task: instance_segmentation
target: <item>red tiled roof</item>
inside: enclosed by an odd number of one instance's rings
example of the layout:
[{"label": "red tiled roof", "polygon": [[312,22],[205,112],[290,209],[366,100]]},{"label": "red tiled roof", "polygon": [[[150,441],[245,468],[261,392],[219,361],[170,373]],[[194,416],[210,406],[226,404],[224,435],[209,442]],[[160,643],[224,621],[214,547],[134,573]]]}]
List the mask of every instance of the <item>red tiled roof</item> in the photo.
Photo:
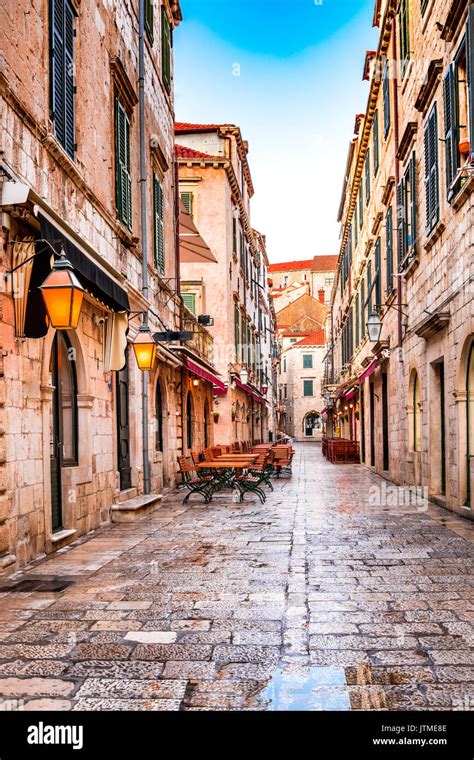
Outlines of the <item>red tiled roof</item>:
[{"label": "red tiled roof", "polygon": [[312,259],[308,260],[304,260],[288,262],[282,263],[270,264],[268,268],[268,272],[274,272],[297,271],[307,269],[311,269],[312,263]]},{"label": "red tiled roof", "polygon": [[314,257],[311,268],[313,272],[330,271],[335,271],[336,269],[338,257],[337,255],[319,255]]},{"label": "red tiled roof", "polygon": [[187,147],[179,145],[175,145],[175,154],[177,158],[203,158],[210,159],[215,158],[210,155]]},{"label": "red tiled roof", "polygon": [[312,333],[309,331],[298,331],[284,330],[286,331],[282,333],[282,337],[305,337],[310,335]]},{"label": "red tiled roof", "polygon": [[175,122],[175,133],[202,132],[213,131],[225,126],[231,126],[233,125],[221,124],[199,124],[191,123]]},{"label": "red tiled roof", "polygon": [[324,330],[319,330],[314,332],[313,332],[308,335],[297,343],[296,346],[323,346],[325,343],[325,334]]}]

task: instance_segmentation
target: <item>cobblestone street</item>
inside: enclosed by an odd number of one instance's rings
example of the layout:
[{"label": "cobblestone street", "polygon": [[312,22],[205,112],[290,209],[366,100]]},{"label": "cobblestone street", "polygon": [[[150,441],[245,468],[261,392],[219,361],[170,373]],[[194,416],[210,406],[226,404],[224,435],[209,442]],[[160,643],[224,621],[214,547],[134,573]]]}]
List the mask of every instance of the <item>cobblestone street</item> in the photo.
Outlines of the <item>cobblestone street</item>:
[{"label": "cobblestone street", "polygon": [[136,523],[116,525],[101,530],[3,582],[38,579],[71,584],[62,591],[1,592],[0,619],[0,697],[5,700],[18,699],[23,709],[95,710],[273,710],[474,709],[472,569],[472,523],[430,504],[427,510],[369,505],[369,488],[386,482],[357,465],[334,466],[325,461],[317,444],[297,444],[292,478],[281,478],[263,506],[257,501],[235,504],[227,491],[207,506],[197,500],[183,507],[181,491],[166,498],[160,510]]}]

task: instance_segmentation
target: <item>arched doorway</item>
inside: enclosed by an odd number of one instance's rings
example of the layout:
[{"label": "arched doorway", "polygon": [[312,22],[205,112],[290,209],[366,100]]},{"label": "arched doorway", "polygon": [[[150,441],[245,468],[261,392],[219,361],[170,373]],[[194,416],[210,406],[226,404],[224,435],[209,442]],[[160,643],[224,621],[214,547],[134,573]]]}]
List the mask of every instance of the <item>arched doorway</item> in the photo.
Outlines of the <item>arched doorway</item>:
[{"label": "arched doorway", "polygon": [[305,415],[303,422],[303,431],[305,437],[314,437],[316,431],[321,430],[322,426],[321,417],[319,413],[315,411],[311,411]]},{"label": "arched doorway", "polygon": [[474,341],[470,346],[467,362],[466,377],[466,428],[467,432],[466,445],[467,454],[466,471],[466,499],[465,506],[471,508],[472,493],[471,484],[471,459],[474,455]]},{"label": "arched doorway", "polygon": [[186,444],[188,450],[192,450],[193,446],[194,435],[193,426],[193,402],[192,395],[190,391],[188,391],[186,402]]},{"label": "arched doorway", "polygon": [[164,448],[163,423],[163,401],[160,381],[158,381],[156,385],[155,400],[155,451],[163,453]]},{"label": "arched doorway", "polygon": [[78,422],[77,399],[77,379],[75,361],[75,351],[71,344],[66,332],[57,331],[53,340],[50,364],[52,383],[54,389],[52,399],[50,429],[50,460],[51,482],[51,526],[53,532],[63,528],[63,499],[62,472],[64,468],[78,465]]}]

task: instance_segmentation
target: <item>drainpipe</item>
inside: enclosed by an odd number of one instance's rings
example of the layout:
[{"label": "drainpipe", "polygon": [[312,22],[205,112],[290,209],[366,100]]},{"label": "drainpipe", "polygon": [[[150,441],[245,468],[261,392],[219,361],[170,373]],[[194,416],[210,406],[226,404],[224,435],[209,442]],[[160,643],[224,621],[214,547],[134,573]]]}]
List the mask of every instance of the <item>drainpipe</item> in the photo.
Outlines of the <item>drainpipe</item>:
[{"label": "drainpipe", "polygon": [[[147,173],[145,135],[145,95],[144,91],[145,77],[144,49],[145,43],[144,39],[145,29],[145,13],[144,0],[139,0],[139,59],[138,63],[139,115],[140,172],[141,237],[142,245],[142,286],[141,290],[144,298],[148,300],[148,249],[147,226]],[[149,373],[145,370],[142,377],[142,438],[143,460],[143,489],[145,494],[149,494],[151,490],[148,433],[148,393]],[[143,316],[143,324],[148,325],[148,314],[146,311]]]},{"label": "drainpipe", "polygon": [[[394,104],[394,135],[395,157],[395,179],[396,183],[395,192],[397,197],[397,191],[400,180],[400,163],[397,156],[399,147],[399,121],[398,98],[398,70],[396,69],[397,76],[394,76],[393,80],[394,84],[393,88]],[[401,349],[403,340],[402,317],[401,307],[402,301],[402,278],[397,275],[397,297],[398,307],[397,314],[398,316],[397,323],[399,358],[401,357]],[[392,37],[393,63],[397,67],[397,30],[396,17],[394,16],[392,20]],[[399,251],[399,243],[397,238],[397,248]],[[397,207],[397,222],[399,210]]]}]

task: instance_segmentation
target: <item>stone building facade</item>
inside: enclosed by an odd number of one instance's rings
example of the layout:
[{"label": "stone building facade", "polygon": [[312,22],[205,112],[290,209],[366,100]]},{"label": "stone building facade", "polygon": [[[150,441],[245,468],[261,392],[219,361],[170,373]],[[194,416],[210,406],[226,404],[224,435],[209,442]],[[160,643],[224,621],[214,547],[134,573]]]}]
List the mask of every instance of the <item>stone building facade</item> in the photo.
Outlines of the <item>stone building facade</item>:
[{"label": "stone building facade", "polygon": [[[429,498],[451,510],[472,519],[474,432],[473,306],[474,144],[474,4],[465,0],[401,0],[377,1],[373,23],[380,27],[379,48],[366,54],[363,75],[370,85],[367,112],[356,117],[354,136],[350,145],[339,213],[342,243],[331,301],[328,335],[332,336],[323,388],[331,411],[328,430],[360,441],[362,463],[397,483],[425,487]],[[370,340],[367,325],[370,314],[380,334]]]},{"label": "stone building facade", "polygon": [[297,440],[312,441],[320,441],[322,437],[323,425],[323,411],[324,403],[321,389],[324,366],[325,344],[325,333],[322,329],[303,336],[299,336],[295,343],[291,343],[289,338],[284,338],[280,357],[279,388],[280,420],[280,428],[282,432]]},{"label": "stone building facade", "polygon": [[313,259],[287,262],[271,263],[268,270],[272,286],[272,294],[280,299],[279,303],[287,304],[306,293],[319,300],[323,303],[329,303],[338,256],[330,253],[330,255],[315,255]]},{"label": "stone building facade", "polygon": [[275,317],[267,283],[268,261],[264,236],[252,227],[250,216],[250,203],[254,190],[247,156],[248,146],[236,125],[196,124],[179,123],[175,125],[180,197],[214,257],[216,262],[190,262],[182,265],[181,290],[184,298],[197,315],[211,316],[214,323],[209,329],[214,341],[214,358],[219,380],[225,388],[215,387],[214,416],[214,437],[217,443],[265,441],[275,435],[276,391],[274,347]]},{"label": "stone building facade", "polygon": [[[45,0],[18,4],[7,0],[0,10],[0,96],[2,104],[0,142],[2,245],[1,275],[6,284],[0,296],[1,327],[0,416],[0,569],[9,571],[59,547],[113,519],[130,519],[158,505],[161,491],[176,484],[176,456],[182,449],[188,427],[200,445],[211,439],[212,384],[204,383],[196,389],[176,343],[159,342],[154,370],[142,374],[130,348],[145,313],[152,333],[192,325],[192,350],[207,352],[213,339],[183,308],[178,289],[177,198],[174,171],[174,135],[172,34],[182,17],[178,2],[145,2],[144,93],[145,176],[140,176],[140,155],[138,2],[89,3],[79,0]],[[63,246],[86,292],[77,329],[56,331],[48,325],[39,287]],[[140,200],[140,186],[145,188],[143,217]],[[142,266],[146,252],[149,265]]]}]

